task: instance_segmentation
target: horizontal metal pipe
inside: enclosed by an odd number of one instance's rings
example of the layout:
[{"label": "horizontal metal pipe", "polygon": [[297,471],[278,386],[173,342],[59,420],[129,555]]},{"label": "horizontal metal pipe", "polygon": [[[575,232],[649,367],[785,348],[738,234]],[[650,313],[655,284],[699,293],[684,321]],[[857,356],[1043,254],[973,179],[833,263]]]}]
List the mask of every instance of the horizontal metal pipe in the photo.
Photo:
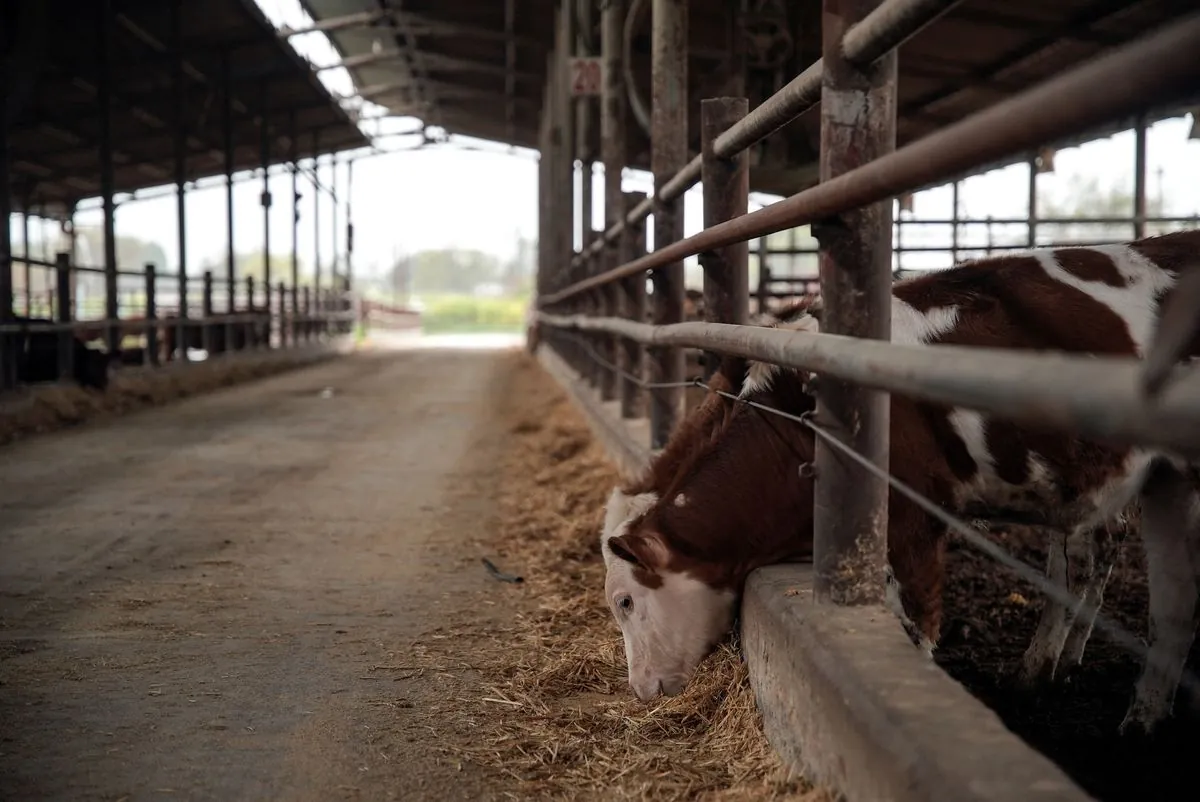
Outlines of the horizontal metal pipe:
[{"label": "horizontal metal pipe", "polygon": [[1141,360],[1129,358],[1050,354],[990,348],[943,345],[921,346],[752,326],[689,322],[660,327],[613,318],[594,318],[538,313],[538,320],[546,325],[583,331],[604,331],[650,345],[700,348],[812,371],[925,401],[968,408],[1021,423],[1070,431],[1085,437],[1124,445],[1137,444],[1193,455],[1200,454],[1200,367],[1177,367],[1174,380],[1156,400],[1147,399],[1140,388]]},{"label": "horizontal metal pipe", "polygon": [[974,165],[1024,151],[1049,141],[1191,91],[1200,76],[1200,60],[1191,57],[1200,47],[1200,12],[1165,25],[1153,33],[977,113],[861,167],[744,216],[700,232],[619,267],[577,283],[540,300],[542,306],[635,274],[658,268],[718,247],[803,225],[901,194],[912,188],[961,173]]},{"label": "horizontal metal pipe", "polygon": [[936,19],[952,7],[958,4],[961,0],[886,0],[845,34],[842,44],[842,49],[846,59],[860,66],[866,66],[899,46],[906,40]]}]

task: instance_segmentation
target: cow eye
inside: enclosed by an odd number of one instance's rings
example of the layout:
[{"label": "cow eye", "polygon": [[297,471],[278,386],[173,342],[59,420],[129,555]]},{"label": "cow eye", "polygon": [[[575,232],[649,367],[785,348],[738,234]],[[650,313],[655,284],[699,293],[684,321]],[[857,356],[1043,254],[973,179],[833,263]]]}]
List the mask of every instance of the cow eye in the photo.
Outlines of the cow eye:
[{"label": "cow eye", "polygon": [[633,609],[634,604],[630,595],[624,595],[618,598],[618,607],[626,614],[630,613]]}]

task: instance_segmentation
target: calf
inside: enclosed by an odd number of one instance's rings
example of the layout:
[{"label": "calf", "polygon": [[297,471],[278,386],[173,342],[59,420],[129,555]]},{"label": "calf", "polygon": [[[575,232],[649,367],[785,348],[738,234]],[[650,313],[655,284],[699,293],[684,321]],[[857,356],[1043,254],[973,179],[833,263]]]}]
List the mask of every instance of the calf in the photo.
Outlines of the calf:
[{"label": "calf", "polygon": [[[1200,471],[1176,457],[1150,449],[1104,446],[1059,432],[1014,424],[977,413],[891,396],[891,470],[894,476],[949,511],[982,520],[1031,520],[1054,532],[1047,569],[1053,581],[1068,583],[1067,542],[1084,542],[1089,551],[1079,611],[1048,603],[1023,665],[1024,677],[1052,674],[1074,625],[1085,641],[1118,546],[1108,527],[1138,500],[1149,574],[1152,651],[1163,659],[1146,663],[1121,729],[1150,731],[1169,713],[1200,610]],[[813,480],[802,468],[813,461],[814,435],[806,426],[741,405],[715,438],[690,451],[665,490],[605,530],[606,595],[624,636],[631,685],[640,698],[682,690],[701,658],[729,628],[735,601],[748,574],[758,566],[811,556]],[[1180,270],[1191,269],[1200,251],[1200,233],[1194,230],[1115,246],[1060,248],[982,260],[893,285],[892,342],[912,344],[949,344],[1141,357]],[[922,638],[932,647],[940,632],[945,531],[906,497],[890,494],[888,560],[900,587],[900,602]],[[815,410],[805,373],[752,362],[740,397],[797,414]],[[1200,343],[1193,343],[1187,357],[1200,356]],[[804,317],[815,330],[816,315]]]}]

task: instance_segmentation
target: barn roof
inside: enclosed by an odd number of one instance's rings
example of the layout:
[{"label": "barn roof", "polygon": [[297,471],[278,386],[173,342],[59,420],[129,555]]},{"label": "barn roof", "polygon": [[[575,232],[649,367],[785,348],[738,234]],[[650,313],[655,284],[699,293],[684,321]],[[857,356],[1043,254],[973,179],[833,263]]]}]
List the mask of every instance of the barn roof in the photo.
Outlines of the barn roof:
[{"label": "barn roof", "polygon": [[[317,20],[331,21],[357,14],[369,21],[329,31],[359,90],[397,115],[415,115],[448,131],[535,148],[548,51],[552,50],[555,0],[351,0],[301,0],[304,7]],[[898,140],[901,145],[945,126],[1194,9],[1193,0],[964,0],[900,47]],[[766,13],[755,22],[759,44],[747,44],[747,93],[753,107],[793,76],[820,57],[820,1],[787,4],[789,17],[779,25]],[[691,147],[698,153],[699,98],[725,93],[719,83],[733,43],[731,21],[724,2],[690,4]],[[809,113],[787,127],[752,156],[752,188],[787,195],[814,181],[819,115]],[[649,0],[642,0],[643,13],[634,28],[631,52],[640,97],[649,105]],[[631,166],[649,168],[649,139],[630,114]],[[598,13],[588,37],[599,52]],[[599,125],[592,125],[594,147]]]},{"label": "barn roof", "polygon": [[34,208],[60,213],[76,200],[101,194],[100,24],[106,18],[110,21],[111,89],[115,192],[127,192],[174,181],[175,91],[172,81],[176,50],[184,54],[183,118],[187,129],[186,177],[189,181],[223,172],[224,69],[228,70],[233,116],[234,170],[239,171],[261,166],[261,121],[265,116],[273,163],[289,157],[293,114],[301,159],[317,151],[324,153],[367,146],[369,142],[355,122],[251,0],[180,1],[181,43],[176,49],[172,36],[172,0],[23,0],[6,5],[15,16],[15,37],[8,38],[9,140],[14,208],[21,209],[27,199]]}]

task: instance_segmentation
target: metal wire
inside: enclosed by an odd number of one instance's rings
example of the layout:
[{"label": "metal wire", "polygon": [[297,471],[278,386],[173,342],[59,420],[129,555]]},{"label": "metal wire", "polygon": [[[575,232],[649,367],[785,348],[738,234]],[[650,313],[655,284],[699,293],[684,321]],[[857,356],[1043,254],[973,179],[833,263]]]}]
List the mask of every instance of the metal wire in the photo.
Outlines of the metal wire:
[{"label": "metal wire", "polygon": [[[1068,609],[1073,609],[1082,602],[1070,590],[1048,578],[1043,570],[1035,568],[1009,553],[965,521],[955,516],[848,446],[811,419],[811,413],[797,415],[714,388],[699,378],[684,382],[662,383],[663,387],[698,386],[730,400],[803,425],[877,478],[883,479],[893,488],[957,534],[967,543],[1010,570],[1044,594]],[[1101,632],[1117,645],[1147,663],[1155,662],[1160,670],[1169,672],[1171,667],[1151,657],[1151,652],[1141,639],[1097,609],[1092,630]],[[651,389],[654,384],[644,382],[600,356],[581,336],[565,335],[580,344],[596,362],[644,388]],[[1181,672],[1180,685],[1196,697],[1200,692],[1200,677],[1185,666]]]}]

